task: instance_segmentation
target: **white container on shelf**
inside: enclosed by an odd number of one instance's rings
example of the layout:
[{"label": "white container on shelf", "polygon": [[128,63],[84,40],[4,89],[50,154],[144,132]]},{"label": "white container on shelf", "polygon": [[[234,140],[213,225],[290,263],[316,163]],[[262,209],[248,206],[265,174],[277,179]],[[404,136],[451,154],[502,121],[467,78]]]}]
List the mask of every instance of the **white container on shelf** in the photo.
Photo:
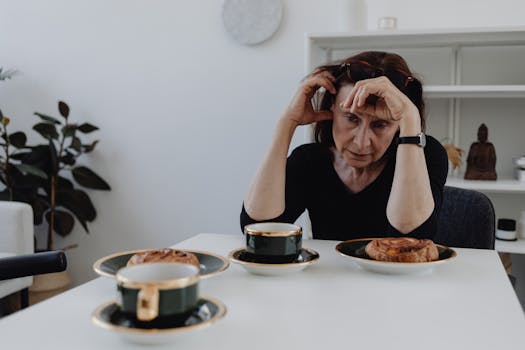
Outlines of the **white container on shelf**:
[{"label": "white container on shelf", "polygon": [[515,170],[515,178],[521,182],[525,182],[525,169],[517,168]]}]

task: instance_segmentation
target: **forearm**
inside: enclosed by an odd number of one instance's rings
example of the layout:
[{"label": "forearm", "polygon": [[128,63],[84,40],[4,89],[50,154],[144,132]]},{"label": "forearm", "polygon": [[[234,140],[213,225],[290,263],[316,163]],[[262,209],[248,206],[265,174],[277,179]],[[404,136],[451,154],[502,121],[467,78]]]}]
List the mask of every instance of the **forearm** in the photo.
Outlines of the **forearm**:
[{"label": "forearm", "polygon": [[265,156],[245,197],[244,202],[245,209],[249,216],[256,220],[267,220],[278,216],[284,212],[285,206],[285,193],[286,163],[289,146],[293,135],[297,125],[295,122],[283,117],[278,123],[272,142],[268,151]]},{"label": "forearm", "polygon": [[[434,210],[434,202],[425,158],[424,149],[416,145],[410,144],[399,144],[397,150],[396,163],[392,187],[387,207],[387,217],[391,225],[399,231],[403,233],[409,233],[418,227],[428,219]],[[400,123],[400,136],[410,136],[415,135],[421,131],[419,124],[419,116],[416,118],[408,118]]]}]

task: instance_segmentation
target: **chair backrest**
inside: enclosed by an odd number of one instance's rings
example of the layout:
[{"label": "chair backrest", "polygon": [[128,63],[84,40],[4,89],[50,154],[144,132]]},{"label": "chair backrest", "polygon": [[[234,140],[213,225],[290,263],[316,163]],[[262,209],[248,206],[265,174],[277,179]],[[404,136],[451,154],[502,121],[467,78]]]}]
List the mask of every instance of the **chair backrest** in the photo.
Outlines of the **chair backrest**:
[{"label": "chair backrest", "polygon": [[[25,203],[6,201],[0,201],[0,256],[7,256],[25,254],[30,254],[34,252],[34,237],[33,214],[31,206]],[[32,284],[33,278],[29,276],[19,278],[2,281],[0,278],[0,299],[8,295],[28,287]]]},{"label": "chair backrest", "polygon": [[445,186],[443,196],[442,206],[438,221],[437,233],[433,240],[437,243],[452,247],[469,248],[494,249],[495,239],[495,212],[491,200],[485,195],[477,191]]},{"label": "chair backrest", "polygon": [[3,252],[17,254],[26,254],[34,252],[34,237],[33,214],[31,206],[25,203],[8,201],[0,201],[0,252]]}]

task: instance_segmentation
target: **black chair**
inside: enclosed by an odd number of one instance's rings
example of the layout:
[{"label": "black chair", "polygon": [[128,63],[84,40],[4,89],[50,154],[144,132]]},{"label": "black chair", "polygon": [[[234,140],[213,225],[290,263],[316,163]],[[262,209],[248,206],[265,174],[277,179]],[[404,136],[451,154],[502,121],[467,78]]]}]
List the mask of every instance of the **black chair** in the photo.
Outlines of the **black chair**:
[{"label": "black chair", "polygon": [[[63,251],[50,251],[31,254],[17,255],[8,257],[0,258],[0,281],[27,276],[31,276],[54,272],[60,272],[65,270],[67,266],[67,262],[65,254]],[[26,288],[21,290],[21,307],[23,308],[27,307],[29,303],[28,296],[28,288]]]},{"label": "black chair", "polygon": [[495,243],[495,213],[493,205],[489,198],[485,195],[477,191],[445,186],[443,196],[442,206],[438,221],[437,233],[434,239],[435,242],[447,246],[464,248],[494,249]]}]

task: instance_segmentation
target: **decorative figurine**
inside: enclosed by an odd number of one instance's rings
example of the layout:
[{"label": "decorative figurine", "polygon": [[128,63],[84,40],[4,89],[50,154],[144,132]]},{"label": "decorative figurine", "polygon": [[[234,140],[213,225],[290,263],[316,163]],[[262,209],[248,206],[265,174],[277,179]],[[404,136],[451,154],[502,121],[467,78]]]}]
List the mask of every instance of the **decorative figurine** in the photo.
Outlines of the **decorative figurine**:
[{"label": "decorative figurine", "polygon": [[464,178],[472,180],[496,180],[497,176],[495,168],[496,162],[496,154],[494,144],[487,142],[488,134],[488,129],[485,124],[481,124],[478,130],[478,142],[473,142],[470,148],[467,159],[467,167]]}]

